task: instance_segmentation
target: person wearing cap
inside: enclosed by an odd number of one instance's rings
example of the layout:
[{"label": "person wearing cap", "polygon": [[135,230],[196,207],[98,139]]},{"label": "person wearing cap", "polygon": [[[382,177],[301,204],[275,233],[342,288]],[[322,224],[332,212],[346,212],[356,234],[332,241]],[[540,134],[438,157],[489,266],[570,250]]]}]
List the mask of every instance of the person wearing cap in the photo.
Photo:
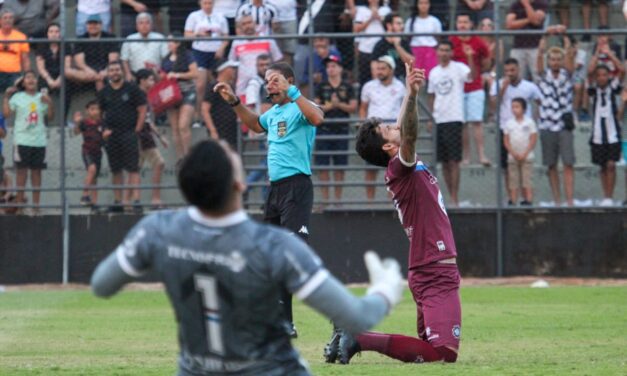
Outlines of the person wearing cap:
[{"label": "person wearing cap", "polygon": [[[371,80],[364,85],[361,92],[361,102],[359,110],[359,116],[361,119],[372,118],[379,118],[388,122],[395,121],[400,111],[402,102],[406,92],[405,85],[393,75],[397,66],[395,61],[391,56],[385,55],[378,58],[374,63],[375,79]],[[365,173],[365,178],[366,182],[371,183],[375,182],[377,177],[377,170],[373,169],[368,169]],[[368,201],[374,201],[376,193],[376,186],[370,185],[365,187]]]},{"label": "person wearing cap", "polygon": [[[85,82],[93,82],[97,90],[101,90],[104,86],[103,82],[107,75],[107,66],[110,62],[117,61],[120,55],[120,48],[118,44],[114,42],[80,43],[75,43],[74,52],[74,62],[79,73],[78,80]],[[104,39],[115,38],[115,35],[103,30],[103,23],[100,14],[92,14],[87,17],[86,24],[86,32],[78,37],[80,39],[99,40]]]},{"label": "person wearing cap", "polygon": [[[264,209],[264,221],[284,227],[305,240],[309,238],[309,225],[313,201],[313,185],[311,179],[311,158],[317,126],[321,125],[324,120],[324,113],[315,103],[301,95],[300,91],[295,85],[295,76],[293,68],[287,63],[280,62],[272,64],[267,70],[265,77],[267,92],[274,106],[262,115],[256,113],[242,103],[228,83],[218,83],[214,88],[233,108],[242,121],[248,128],[257,133],[267,133],[268,141],[268,172],[271,185]],[[285,318],[292,323],[292,296],[285,290],[280,299],[284,307]],[[289,329],[292,338],[297,336],[293,323]]]},{"label": "person wearing cap", "polygon": [[[464,85],[472,81],[476,74],[476,65],[469,66],[461,62],[452,60],[453,54],[453,44],[447,40],[439,41],[437,49],[439,64],[430,71],[428,81],[429,107],[437,125],[436,138],[437,161],[443,163],[443,175],[451,201],[451,206],[459,206],[458,196],[460,179],[460,165],[462,158],[462,134],[464,118]],[[427,127],[430,132],[433,125],[430,120]]]},{"label": "person wearing cap", "polygon": [[87,19],[93,15],[98,15],[102,21],[102,26],[104,30],[109,31],[111,30],[111,0],[102,0],[98,1],[88,0],[77,0],[76,27],[75,26],[76,36],[81,36],[87,31],[86,28]]},{"label": "person wearing cap", "polygon": [[[316,87],[315,98],[316,102],[325,113],[325,119],[347,119],[357,110],[357,100],[352,85],[342,78],[343,69],[341,57],[331,54],[324,61],[328,78],[322,82]],[[349,123],[323,123],[318,130],[317,135],[345,137],[349,134]],[[348,139],[316,140],[316,151],[320,152],[337,151],[348,152]],[[329,166],[332,158],[335,167],[348,165],[348,154],[341,155],[315,155],[315,163],[319,166]],[[337,184],[334,188],[334,198],[338,206],[342,195],[342,186]],[[344,170],[334,170],[334,182],[339,183],[344,182]],[[321,170],[319,176],[321,182],[330,182],[330,175],[329,170]],[[323,201],[329,201],[329,187],[323,185],[321,189]]]},{"label": "person wearing cap", "polygon": [[310,82],[309,75],[309,69],[310,59],[305,60],[305,64],[303,74],[300,80],[301,88],[303,90],[303,85],[307,85],[311,83],[315,86],[328,79],[326,71],[326,64],[323,63],[325,59],[332,55],[341,58],[341,55],[337,49],[333,46],[331,46],[329,38],[323,37],[317,37],[312,40],[314,54],[313,55],[313,81]]},{"label": "person wearing cap", "polygon": [[[379,40],[375,46],[372,55],[373,59],[377,59],[383,56],[391,56],[395,61],[396,67],[394,74],[399,80],[403,81],[405,77],[405,72],[404,63],[413,63],[413,57],[410,44],[408,40],[400,37],[384,37]],[[398,13],[393,12],[385,16],[383,22],[387,33],[402,33],[404,28],[403,19]]]},{"label": "person wearing cap", "polygon": [[226,140],[233,149],[237,151],[237,134],[238,130],[237,121],[237,115],[231,106],[221,97],[219,93],[214,92],[213,88],[220,83],[227,85],[232,89],[235,83],[238,71],[239,63],[235,61],[227,60],[223,60],[218,62],[215,72],[216,79],[209,83],[201,104],[201,112],[202,118],[207,127],[207,131],[212,138]]}]

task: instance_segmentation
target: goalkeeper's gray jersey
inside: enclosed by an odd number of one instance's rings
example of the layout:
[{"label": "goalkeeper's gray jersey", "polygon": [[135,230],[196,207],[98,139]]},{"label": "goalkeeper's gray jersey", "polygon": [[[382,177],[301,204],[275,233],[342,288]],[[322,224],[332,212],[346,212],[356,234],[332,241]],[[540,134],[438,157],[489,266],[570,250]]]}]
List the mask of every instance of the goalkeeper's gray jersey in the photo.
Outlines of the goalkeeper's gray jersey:
[{"label": "goalkeeper's gray jersey", "polygon": [[180,349],[179,368],[180,375],[220,374],[289,375],[307,374],[306,368],[302,365],[298,354],[291,345],[282,308],[278,304],[281,289],[286,288],[303,300],[329,276],[319,259],[299,238],[279,228],[253,221],[242,211],[217,220],[209,220],[193,207],[181,210],[159,212],[145,218],[136,225],[116,251],[118,263],[127,274],[138,277],[148,270],[156,271],[164,283],[177,319]]}]

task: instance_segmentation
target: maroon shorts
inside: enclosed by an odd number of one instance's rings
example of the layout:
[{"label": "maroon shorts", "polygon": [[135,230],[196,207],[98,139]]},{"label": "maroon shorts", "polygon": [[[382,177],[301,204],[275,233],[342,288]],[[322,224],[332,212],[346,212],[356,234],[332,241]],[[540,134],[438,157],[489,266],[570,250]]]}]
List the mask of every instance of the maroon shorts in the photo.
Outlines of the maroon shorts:
[{"label": "maroon shorts", "polygon": [[419,337],[436,347],[449,347],[458,350],[461,334],[461,308],[459,292],[460,275],[456,264],[442,264],[434,263],[408,271],[408,283],[417,307],[417,324]]}]

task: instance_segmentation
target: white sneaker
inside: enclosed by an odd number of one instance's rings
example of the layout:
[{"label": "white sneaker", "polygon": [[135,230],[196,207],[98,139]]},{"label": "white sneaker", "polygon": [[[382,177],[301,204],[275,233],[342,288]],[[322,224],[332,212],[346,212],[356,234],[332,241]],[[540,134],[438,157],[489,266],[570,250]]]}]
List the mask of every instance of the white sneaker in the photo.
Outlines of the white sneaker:
[{"label": "white sneaker", "polygon": [[614,206],[614,203],[612,199],[610,198],[605,198],[600,201],[599,206],[604,207],[609,207]]}]

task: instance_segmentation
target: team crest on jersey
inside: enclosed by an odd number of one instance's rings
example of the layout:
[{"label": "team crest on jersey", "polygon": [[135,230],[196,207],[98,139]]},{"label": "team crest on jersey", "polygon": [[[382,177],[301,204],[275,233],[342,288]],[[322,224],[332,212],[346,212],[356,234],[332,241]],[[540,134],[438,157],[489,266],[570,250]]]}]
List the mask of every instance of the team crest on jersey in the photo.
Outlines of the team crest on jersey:
[{"label": "team crest on jersey", "polygon": [[279,121],[277,127],[277,133],[278,137],[283,137],[286,135],[287,131],[287,125],[286,121]]},{"label": "team crest on jersey", "polygon": [[452,333],[454,337],[454,338],[459,339],[461,335],[461,330],[459,325],[454,325],[452,329]]}]

